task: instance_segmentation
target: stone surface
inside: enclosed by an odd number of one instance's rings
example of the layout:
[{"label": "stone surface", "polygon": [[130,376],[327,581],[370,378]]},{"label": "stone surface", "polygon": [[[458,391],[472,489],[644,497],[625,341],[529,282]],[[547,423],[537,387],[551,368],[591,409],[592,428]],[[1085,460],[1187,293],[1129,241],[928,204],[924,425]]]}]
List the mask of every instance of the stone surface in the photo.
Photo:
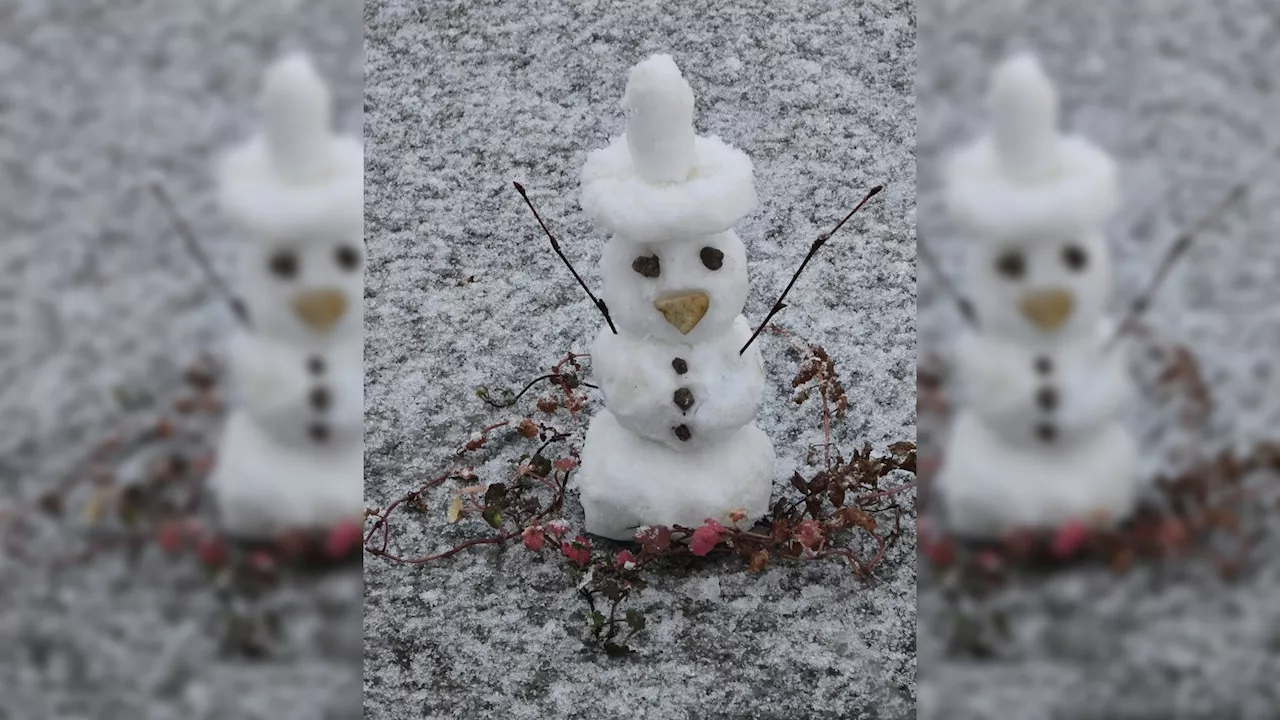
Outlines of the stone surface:
[{"label": "stone surface", "polygon": [[[1017,49],[1033,48],[1058,84],[1066,127],[1082,131],[1115,156],[1121,167],[1122,209],[1109,227],[1115,255],[1116,310],[1131,302],[1175,237],[1253,169],[1276,139],[1274,69],[1280,61],[1277,7],[1264,0],[1219,4],[1187,0],[1104,4],[1003,1],[919,3],[919,231],[946,267],[958,268],[962,244],[943,210],[939,179],[941,153],[977,132],[985,122],[980,100],[992,64]],[[1259,498],[1258,544],[1239,581],[1224,584],[1205,560],[1136,568],[1121,577],[1103,567],[1016,581],[1011,588],[976,606],[950,603],[922,567],[920,586],[920,718],[953,720],[1124,717],[1161,718],[1271,718],[1280,699],[1273,679],[1280,675],[1275,629],[1280,626],[1280,523]],[[1144,476],[1175,467],[1173,449],[1203,437],[1206,451],[1273,438],[1279,396],[1273,390],[1280,336],[1280,249],[1275,240],[1280,168],[1273,162],[1244,203],[1204,232],[1157,297],[1146,320],[1162,340],[1185,343],[1196,355],[1215,398],[1215,415],[1191,437],[1179,433],[1177,410],[1165,407],[1148,387],[1136,403]],[[987,661],[948,652],[947,642],[958,617],[979,611],[1003,614],[1012,633]],[[922,272],[920,283],[920,353],[942,352],[961,322],[931,272]],[[1149,378],[1161,369],[1153,359],[1134,353],[1139,376]],[[1260,499],[1275,489],[1275,479],[1257,478]],[[926,445],[929,427],[922,424],[921,443]]]},{"label": "stone surface", "polygon": [[[233,275],[238,245],[215,205],[212,164],[215,154],[257,127],[256,101],[265,64],[290,48],[306,47],[333,86],[343,130],[360,132],[360,8],[343,0],[295,2],[152,0],[57,3],[15,0],[0,4],[0,382],[0,506],[39,495],[84,461],[86,453],[115,430],[168,412],[187,365],[204,350],[220,354],[236,321],[185,250],[147,186],[153,178],[162,181],[224,275]],[[293,579],[271,600],[287,620],[278,660],[256,663],[221,656],[222,605],[194,562],[172,560],[150,547],[132,564],[121,552],[107,553],[91,562],[59,569],[49,563],[81,540],[72,512],[61,522],[38,521],[29,539],[35,557],[20,561],[0,555],[0,717],[69,718],[340,720],[359,716],[362,582],[350,572]],[[143,456],[112,470],[127,478],[147,466]],[[152,398],[149,405],[132,413],[121,406],[123,397]]]},{"label": "stone surface", "polygon": [[[914,436],[914,311],[913,12],[909,2],[585,4],[368,1],[366,7],[368,205],[367,504],[385,504],[444,466],[472,431],[493,420],[538,413],[529,397],[513,412],[495,412],[474,396],[476,386],[518,389],[572,350],[587,350],[603,320],[557,258],[510,183],[521,182],[587,283],[599,293],[597,266],[607,235],[594,231],[578,202],[580,169],[587,153],[625,128],[618,106],[630,67],[654,52],[671,52],[697,94],[696,127],[744,150],[753,159],[761,206],[734,226],[746,245],[751,284],[744,314],[753,324],[761,321],[813,242],[879,181],[888,188],[823,249],[793,290],[777,324],[830,350],[850,395],[849,419],[833,428],[841,449],[869,440],[878,447]],[[729,718],[831,717],[910,718],[913,714],[915,566],[913,524],[904,518],[908,532],[870,583],[833,564],[771,569],[754,576],[728,563],[664,572],[633,602],[649,619],[631,658],[610,659],[585,651],[585,610],[558,558],[534,556],[516,544],[502,552],[482,548],[424,568],[366,562],[366,707],[369,718]],[[817,398],[799,406],[789,400],[796,361],[784,339],[766,333],[757,342],[765,356],[766,390],[759,424],[779,450],[775,481],[779,490],[822,435]],[[448,491],[427,496],[428,513],[400,519],[398,541],[405,552],[443,550],[482,531],[474,520],[447,525]],[[577,494],[569,498],[569,518],[577,532],[583,525]],[[486,481],[503,475],[502,462],[480,469]],[[586,418],[600,411],[599,396],[592,392]],[[699,243],[690,258],[701,272]]]}]

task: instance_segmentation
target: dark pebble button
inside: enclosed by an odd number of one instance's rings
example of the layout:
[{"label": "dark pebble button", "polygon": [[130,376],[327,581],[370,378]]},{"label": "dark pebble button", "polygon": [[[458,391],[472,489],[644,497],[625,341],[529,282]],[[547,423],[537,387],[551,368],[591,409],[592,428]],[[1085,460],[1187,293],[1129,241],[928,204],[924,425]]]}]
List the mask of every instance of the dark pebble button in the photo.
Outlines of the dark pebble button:
[{"label": "dark pebble button", "polygon": [[313,374],[322,374],[325,370],[325,363],[323,358],[319,356],[312,356],[308,361],[308,370]]},{"label": "dark pebble button", "polygon": [[1056,437],[1056,429],[1054,425],[1050,424],[1042,424],[1036,427],[1036,436],[1043,442],[1048,443],[1052,443]]},{"label": "dark pebble button", "polygon": [[1036,357],[1034,366],[1037,373],[1044,375],[1052,372],[1053,367],[1051,359],[1044,356]]},{"label": "dark pebble button", "polygon": [[691,435],[689,428],[685,425],[681,425],[674,428],[674,432],[677,438],[682,441],[687,441],[690,439]]},{"label": "dark pebble button", "polygon": [[678,358],[673,359],[672,364],[673,369],[679,374],[684,375],[688,370],[688,366],[686,360],[676,357]]},{"label": "dark pebble button", "polygon": [[694,398],[690,389],[686,388],[678,388],[674,394],[674,403],[683,411],[687,411],[694,403]]},{"label": "dark pebble button", "polygon": [[312,439],[318,443],[322,443],[328,440],[329,436],[329,430],[328,426],[322,423],[317,423],[310,426],[309,430],[309,434]]},{"label": "dark pebble button", "polygon": [[315,410],[323,412],[329,408],[331,403],[331,398],[328,388],[321,386],[313,388],[310,394],[310,403]]},{"label": "dark pebble button", "polygon": [[1057,407],[1058,401],[1058,395],[1056,389],[1052,387],[1042,387],[1037,394],[1037,402],[1041,409],[1045,411],[1052,411]]}]

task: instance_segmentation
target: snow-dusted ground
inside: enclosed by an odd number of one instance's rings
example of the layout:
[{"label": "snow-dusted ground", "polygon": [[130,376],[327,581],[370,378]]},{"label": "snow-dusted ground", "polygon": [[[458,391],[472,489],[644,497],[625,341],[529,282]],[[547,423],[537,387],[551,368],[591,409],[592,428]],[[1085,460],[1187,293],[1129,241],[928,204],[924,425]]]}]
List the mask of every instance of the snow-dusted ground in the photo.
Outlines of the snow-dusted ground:
[{"label": "snow-dusted ground", "polygon": [[[1067,123],[1113,152],[1122,163],[1127,206],[1111,227],[1118,261],[1117,308],[1134,297],[1176,232],[1220,199],[1230,184],[1247,175],[1278,138],[1273,117],[1280,104],[1273,73],[1280,62],[1280,6],[1266,0],[1213,3],[1196,2],[1071,3],[985,0],[919,3],[920,236],[952,267],[963,249],[941,207],[938,190],[939,154],[972,136],[985,122],[981,103],[990,66],[1012,49],[1035,48],[1059,85]],[[1280,524],[1273,509],[1250,563],[1238,583],[1224,584],[1200,562],[1160,569],[1143,566],[1121,577],[1104,570],[1066,573],[1038,581],[1023,581],[986,603],[1008,616],[1012,634],[990,661],[948,657],[942,644],[951,612],[924,571],[920,596],[920,718],[975,718],[1274,718],[1280,711],[1280,600]],[[1146,320],[1164,340],[1185,343],[1198,356],[1218,406],[1205,434],[1210,448],[1274,438],[1276,355],[1280,342],[1280,257],[1273,231],[1279,221],[1280,161],[1274,161],[1245,203],[1205,233],[1165,287]],[[920,299],[920,353],[946,350],[945,339],[959,318],[924,271]],[[1160,426],[1159,411],[1148,405],[1138,409],[1144,428]],[[1274,477],[1256,480],[1275,489]]]},{"label": "snow-dusted ground", "polygon": [[[629,67],[654,52],[672,52],[697,95],[697,128],[733,143],[754,157],[761,207],[737,227],[746,244],[752,288],[745,313],[758,323],[815,238],[876,182],[889,188],[826,248],[794,289],[778,324],[829,349],[850,392],[849,420],[834,430],[840,447],[914,439],[915,298],[914,239],[914,8],[910,2],[596,3],[415,2],[372,0],[366,3],[367,293],[366,496],[378,506],[422,483],[480,424],[517,415],[491,410],[474,396],[476,386],[519,387],[572,350],[584,352],[603,321],[553,253],[510,183],[521,181],[592,288],[604,237],[589,226],[578,204],[577,175],[587,152],[623,129],[620,100]],[[366,558],[365,699],[367,717],[647,718],[912,718],[915,695],[914,526],[870,584],[855,580],[845,567],[774,568],[757,577],[726,565],[660,573],[633,605],[648,614],[649,630],[636,638],[637,656],[616,660],[584,652],[584,608],[558,564],[519,549],[479,549],[426,567],[404,567]],[[820,434],[817,405],[788,402],[793,367],[778,336],[762,338],[768,383],[760,422],[779,447],[778,480],[784,481]],[[427,515],[398,515],[397,545],[408,554],[440,549],[481,532],[474,523],[445,526],[446,490],[430,495]],[[580,523],[580,508],[571,494],[569,516]],[[491,466],[483,477],[496,480],[502,467]]]},{"label": "snow-dusted ground", "polygon": [[[203,350],[217,351],[232,322],[145,189],[152,172],[164,181],[225,274],[233,267],[235,242],[212,203],[209,166],[214,153],[252,130],[261,67],[286,48],[302,46],[314,52],[322,72],[331,79],[346,129],[359,131],[361,85],[359,4],[340,0],[306,3],[252,0],[94,0],[83,2],[0,0],[0,504],[38,495],[81,459],[89,448],[125,421],[115,389],[151,393],[159,404],[138,416],[164,411],[186,365]],[[0,555],[0,718],[346,718],[358,716],[361,583],[352,572],[303,581],[277,597],[289,617],[281,661],[252,665],[218,658],[219,606],[192,563],[172,562],[151,551],[134,567],[115,554],[60,572],[39,561],[14,562]],[[62,545],[54,528],[42,523],[43,555],[56,554]]]}]

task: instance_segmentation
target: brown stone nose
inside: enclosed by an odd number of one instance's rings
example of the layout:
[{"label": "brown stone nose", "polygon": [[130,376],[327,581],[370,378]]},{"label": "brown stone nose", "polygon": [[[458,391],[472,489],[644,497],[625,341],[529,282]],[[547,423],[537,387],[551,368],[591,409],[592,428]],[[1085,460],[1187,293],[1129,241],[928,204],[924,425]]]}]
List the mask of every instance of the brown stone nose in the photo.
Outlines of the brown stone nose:
[{"label": "brown stone nose", "polygon": [[655,301],[654,306],[664,317],[667,321],[683,334],[688,334],[706,314],[709,308],[710,301],[708,294],[701,292],[690,292]]},{"label": "brown stone nose", "polygon": [[1021,298],[1019,306],[1023,315],[1042,331],[1050,332],[1056,330],[1069,319],[1074,309],[1075,301],[1072,293],[1063,289],[1050,289],[1027,293]]},{"label": "brown stone nose", "polygon": [[301,292],[293,297],[292,306],[295,313],[306,325],[319,332],[328,332],[345,313],[346,307],[345,293],[335,289],[320,289]]}]

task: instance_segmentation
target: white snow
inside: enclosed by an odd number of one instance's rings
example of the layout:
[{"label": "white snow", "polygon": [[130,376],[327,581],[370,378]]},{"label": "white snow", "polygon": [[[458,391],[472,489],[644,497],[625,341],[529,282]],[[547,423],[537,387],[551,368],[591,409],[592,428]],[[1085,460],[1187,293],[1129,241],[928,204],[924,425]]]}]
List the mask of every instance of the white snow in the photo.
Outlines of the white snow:
[{"label": "white snow", "polygon": [[[1021,226],[1055,227],[1054,233],[1003,235],[1007,220],[973,227],[984,234],[973,241],[966,290],[976,312],[978,327],[962,337],[956,349],[957,387],[966,403],[954,418],[935,485],[952,532],[994,538],[1019,528],[1054,529],[1071,520],[1109,525],[1126,519],[1136,503],[1138,488],[1138,448],[1124,424],[1123,412],[1134,394],[1122,348],[1110,346],[1115,326],[1104,317],[1110,282],[1107,244],[1089,207],[1075,233],[1065,232],[1058,218],[1075,210],[1073,187],[1096,186],[1097,177],[1088,171],[1076,178],[1071,163],[1058,164],[1055,95],[1035,57],[1024,53],[1001,64],[994,72],[991,111],[1013,117],[993,116],[994,140],[987,140],[1004,158],[983,181],[993,195],[997,186],[1031,187],[1037,195],[1016,194],[1001,198],[1004,213],[1020,219]],[[975,179],[953,169],[950,182],[970,187]],[[951,198],[964,194],[952,187]]]},{"label": "white snow", "polygon": [[239,283],[251,326],[233,336],[229,355],[239,406],[231,411],[209,484],[225,528],[238,535],[269,537],[288,528],[317,528],[360,519],[363,508],[363,233],[362,156],[358,142],[332,133],[329,93],[305,55],[294,53],[267,68],[262,103],[266,110],[265,133],[237,150],[223,163],[219,177],[224,211],[251,234],[242,247]]}]

